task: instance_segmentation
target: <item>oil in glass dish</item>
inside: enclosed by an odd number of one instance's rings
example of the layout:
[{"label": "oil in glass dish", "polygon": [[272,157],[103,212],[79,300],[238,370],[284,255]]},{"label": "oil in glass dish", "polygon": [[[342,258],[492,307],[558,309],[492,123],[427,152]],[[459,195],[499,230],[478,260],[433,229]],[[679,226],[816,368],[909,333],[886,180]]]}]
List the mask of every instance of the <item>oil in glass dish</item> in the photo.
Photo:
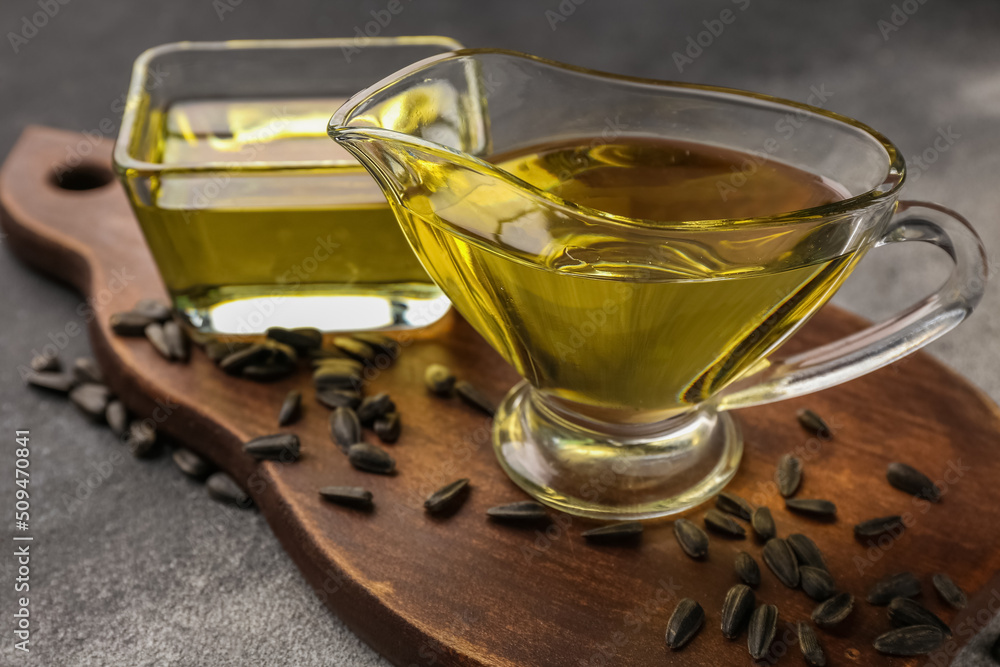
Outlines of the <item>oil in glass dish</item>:
[{"label": "oil in glass dish", "polygon": [[342,99],[308,98],[304,99],[235,99],[175,101],[162,111],[154,111],[147,154],[164,169],[153,177],[145,199],[134,194],[133,206],[175,306],[195,330],[204,334],[258,334],[270,327],[315,327],[327,331],[408,328],[428,325],[446,314],[449,303],[416,259],[381,191],[359,164],[325,135],[328,116],[342,103]]}]

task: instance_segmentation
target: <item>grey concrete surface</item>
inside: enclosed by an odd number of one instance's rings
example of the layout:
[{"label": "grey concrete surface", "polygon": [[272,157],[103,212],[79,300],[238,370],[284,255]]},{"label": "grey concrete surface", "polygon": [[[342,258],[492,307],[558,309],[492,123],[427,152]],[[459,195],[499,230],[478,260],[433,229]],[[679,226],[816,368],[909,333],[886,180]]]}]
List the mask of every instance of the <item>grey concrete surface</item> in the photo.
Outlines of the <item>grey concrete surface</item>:
[{"label": "grey concrete surface", "polygon": [[[124,456],[108,431],[85,423],[68,403],[24,390],[15,368],[70,322],[79,322],[77,296],[27,269],[0,249],[0,508],[5,540],[11,535],[13,430],[30,427],[34,549],[31,578],[32,650],[28,657],[12,649],[14,561],[7,546],[0,548],[0,665],[386,665],[321,606],[257,514],[229,512],[207,499],[200,487],[181,478],[167,459],[141,463]],[[882,130],[900,146],[908,160],[931,149],[939,131],[950,129],[958,139],[924,168],[915,168],[905,196],[936,201],[962,211],[986,241],[994,273],[1000,248],[1000,6],[993,0],[865,0],[833,3],[744,0],[658,2],[575,0],[424,2],[401,0],[403,11],[381,31],[383,35],[446,34],[472,46],[506,47],[604,70],[650,77],[721,84],[805,100],[815,85],[833,91],[828,106]],[[41,9],[38,0],[3,0],[0,19],[0,155],[5,155],[25,123],[94,131],[106,117],[118,125],[113,106],[126,87],[132,59],[150,45],[185,39],[351,36],[388,3],[382,0],[353,3],[287,0],[59,1],[58,11],[33,33],[23,28]],[[946,263],[932,251],[909,246],[872,252],[836,299],[840,304],[870,317],[883,316],[929,292],[946,273]],[[996,399],[1000,399],[1000,290],[992,289],[971,320],[930,350]],[[680,72],[672,56],[728,8],[736,18]],[[962,664],[990,664],[982,656],[1000,627],[995,621],[958,661]],[[65,358],[87,353],[85,334],[67,340]],[[10,34],[29,35],[15,52]]]}]

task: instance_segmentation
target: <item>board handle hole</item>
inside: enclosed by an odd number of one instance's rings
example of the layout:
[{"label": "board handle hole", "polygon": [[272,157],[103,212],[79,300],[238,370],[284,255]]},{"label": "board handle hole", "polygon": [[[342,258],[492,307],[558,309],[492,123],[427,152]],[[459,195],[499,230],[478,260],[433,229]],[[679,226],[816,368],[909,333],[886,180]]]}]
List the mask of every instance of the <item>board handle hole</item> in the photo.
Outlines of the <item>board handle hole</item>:
[{"label": "board handle hole", "polygon": [[52,179],[53,183],[59,188],[72,191],[83,191],[96,189],[108,185],[113,179],[113,173],[108,169],[99,165],[82,164],[67,170],[53,172]]}]

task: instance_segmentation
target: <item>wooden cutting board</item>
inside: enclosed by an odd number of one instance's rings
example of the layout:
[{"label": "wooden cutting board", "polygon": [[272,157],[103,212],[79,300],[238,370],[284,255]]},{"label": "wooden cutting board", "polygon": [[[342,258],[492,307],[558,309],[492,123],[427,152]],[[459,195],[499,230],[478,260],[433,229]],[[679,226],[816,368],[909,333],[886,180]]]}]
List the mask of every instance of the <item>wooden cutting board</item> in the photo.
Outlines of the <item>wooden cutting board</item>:
[{"label": "wooden cutting board", "polygon": [[[29,265],[66,282],[87,297],[97,316],[88,324],[93,350],[112,389],[137,415],[151,416],[158,404],[172,406],[158,427],[225,469],[246,488],[319,597],[369,644],[397,665],[581,666],[600,665],[750,665],[745,638],[729,642],[719,634],[719,610],[726,590],[735,583],[734,554],[745,549],[759,559],[759,543],[713,537],[708,560],[698,563],[681,554],[668,520],[649,524],[639,547],[593,547],[579,535],[591,523],[559,515],[547,531],[510,528],[486,521],[487,507],[525,498],[498,467],[489,443],[489,421],[463,405],[428,396],[421,382],[427,364],[446,363],[499,399],[517,380],[516,374],[456,315],[406,340],[397,363],[370,382],[367,392],[389,391],[405,419],[404,436],[392,448],[400,474],[391,478],[354,471],[327,435],[328,410],[315,403],[307,372],[270,385],[226,377],[197,349],[187,365],[167,364],[144,340],[114,337],[107,318],[143,297],[164,297],[164,289],[121,189],[110,172],[111,142],[102,142],[62,182],[78,189],[60,188],[52,176],[72,147],[90,142],[82,135],[34,126],[25,131],[0,172],[2,222],[10,250]],[[729,489],[773,510],[781,535],[800,531],[813,537],[825,552],[840,587],[859,597],[855,613],[835,632],[818,631],[832,664],[925,664],[878,657],[870,642],[890,627],[884,610],[863,600],[869,585],[882,575],[910,569],[924,580],[923,602],[954,626],[955,640],[934,664],[945,664],[1000,605],[1000,415],[996,406],[966,381],[925,354],[918,353],[891,367],[811,397],[738,412],[747,440],[743,464]],[[303,440],[303,458],[295,464],[257,463],[241,452],[243,441],[274,431],[281,397],[294,386],[304,391],[305,417],[290,429]],[[807,462],[801,497],[830,498],[839,505],[838,520],[825,524],[787,513],[771,481],[777,458],[793,450]],[[802,659],[787,628],[808,616],[814,605],[803,593],[783,588],[766,568],[757,598],[780,607],[780,627],[773,653],[796,665]],[[888,462],[907,461],[944,483],[942,503],[929,507],[888,486],[884,476]],[[681,597],[698,599],[707,612],[706,627],[688,648],[672,654],[663,642],[666,620]],[[834,307],[825,307],[788,347],[814,346],[860,329],[864,321]],[[431,491],[459,477],[471,477],[473,489],[465,507],[445,521],[424,514],[421,502]],[[868,545],[854,540],[851,527],[862,519],[907,512],[913,525],[897,541]],[[316,490],[328,484],[363,485],[374,493],[377,509],[369,515],[323,503]],[[930,575],[947,570],[971,595],[970,607],[961,614],[944,607],[930,586]],[[811,438],[795,421],[795,410],[808,405],[830,421],[836,436],[828,443]],[[690,516],[700,523],[704,507]]]}]

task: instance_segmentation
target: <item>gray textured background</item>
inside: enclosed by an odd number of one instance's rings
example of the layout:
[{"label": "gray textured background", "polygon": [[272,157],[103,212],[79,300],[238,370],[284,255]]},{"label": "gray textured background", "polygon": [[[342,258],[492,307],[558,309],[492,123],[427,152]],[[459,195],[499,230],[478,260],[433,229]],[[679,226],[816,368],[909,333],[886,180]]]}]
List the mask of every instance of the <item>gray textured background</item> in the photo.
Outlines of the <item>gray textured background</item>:
[{"label": "gray textured background", "polygon": [[[148,463],[114,457],[119,450],[108,431],[85,423],[68,403],[24,390],[15,369],[54,332],[77,320],[78,297],[27,269],[0,250],[0,304],[3,358],[0,368],[0,509],[8,526],[12,485],[10,438],[15,427],[32,429],[33,532],[37,541],[32,574],[33,652],[27,660],[11,651],[12,558],[0,555],[0,664],[79,665],[373,665],[386,664],[320,606],[258,514],[230,514],[175,471],[167,458]],[[940,129],[950,128],[960,139],[909,184],[905,196],[938,201],[966,213],[985,239],[995,273],[1000,239],[996,218],[1000,201],[1000,5],[994,0],[908,2],[918,10],[885,40],[876,23],[894,13],[892,0],[845,2],[583,2],[552,30],[545,11],[558,11],[559,0],[527,2],[403,2],[404,9],[383,31],[384,35],[445,34],[472,46],[505,47],[618,73],[740,87],[805,101],[813,85],[834,92],[828,106],[880,129],[899,145],[908,159],[931,146]],[[107,1],[71,0],[15,54],[6,36],[0,48],[0,156],[5,154],[27,122],[92,131],[106,118],[118,120],[111,106],[126,88],[132,59],[148,46],[184,39],[350,36],[387,0],[354,3],[235,0]],[[932,290],[948,268],[933,251],[910,246],[873,252],[838,296],[838,303],[871,317],[884,315]],[[993,289],[969,322],[930,350],[1000,400],[1000,291]],[[738,18],[681,73],[670,56],[728,6]],[[35,0],[3,0],[0,11],[1,32],[21,31],[23,18],[39,11]],[[87,352],[83,334],[68,342],[67,359]],[[982,635],[969,653],[979,651],[995,632]],[[219,16],[220,2],[233,9]],[[93,471],[111,468],[105,479]]]}]

